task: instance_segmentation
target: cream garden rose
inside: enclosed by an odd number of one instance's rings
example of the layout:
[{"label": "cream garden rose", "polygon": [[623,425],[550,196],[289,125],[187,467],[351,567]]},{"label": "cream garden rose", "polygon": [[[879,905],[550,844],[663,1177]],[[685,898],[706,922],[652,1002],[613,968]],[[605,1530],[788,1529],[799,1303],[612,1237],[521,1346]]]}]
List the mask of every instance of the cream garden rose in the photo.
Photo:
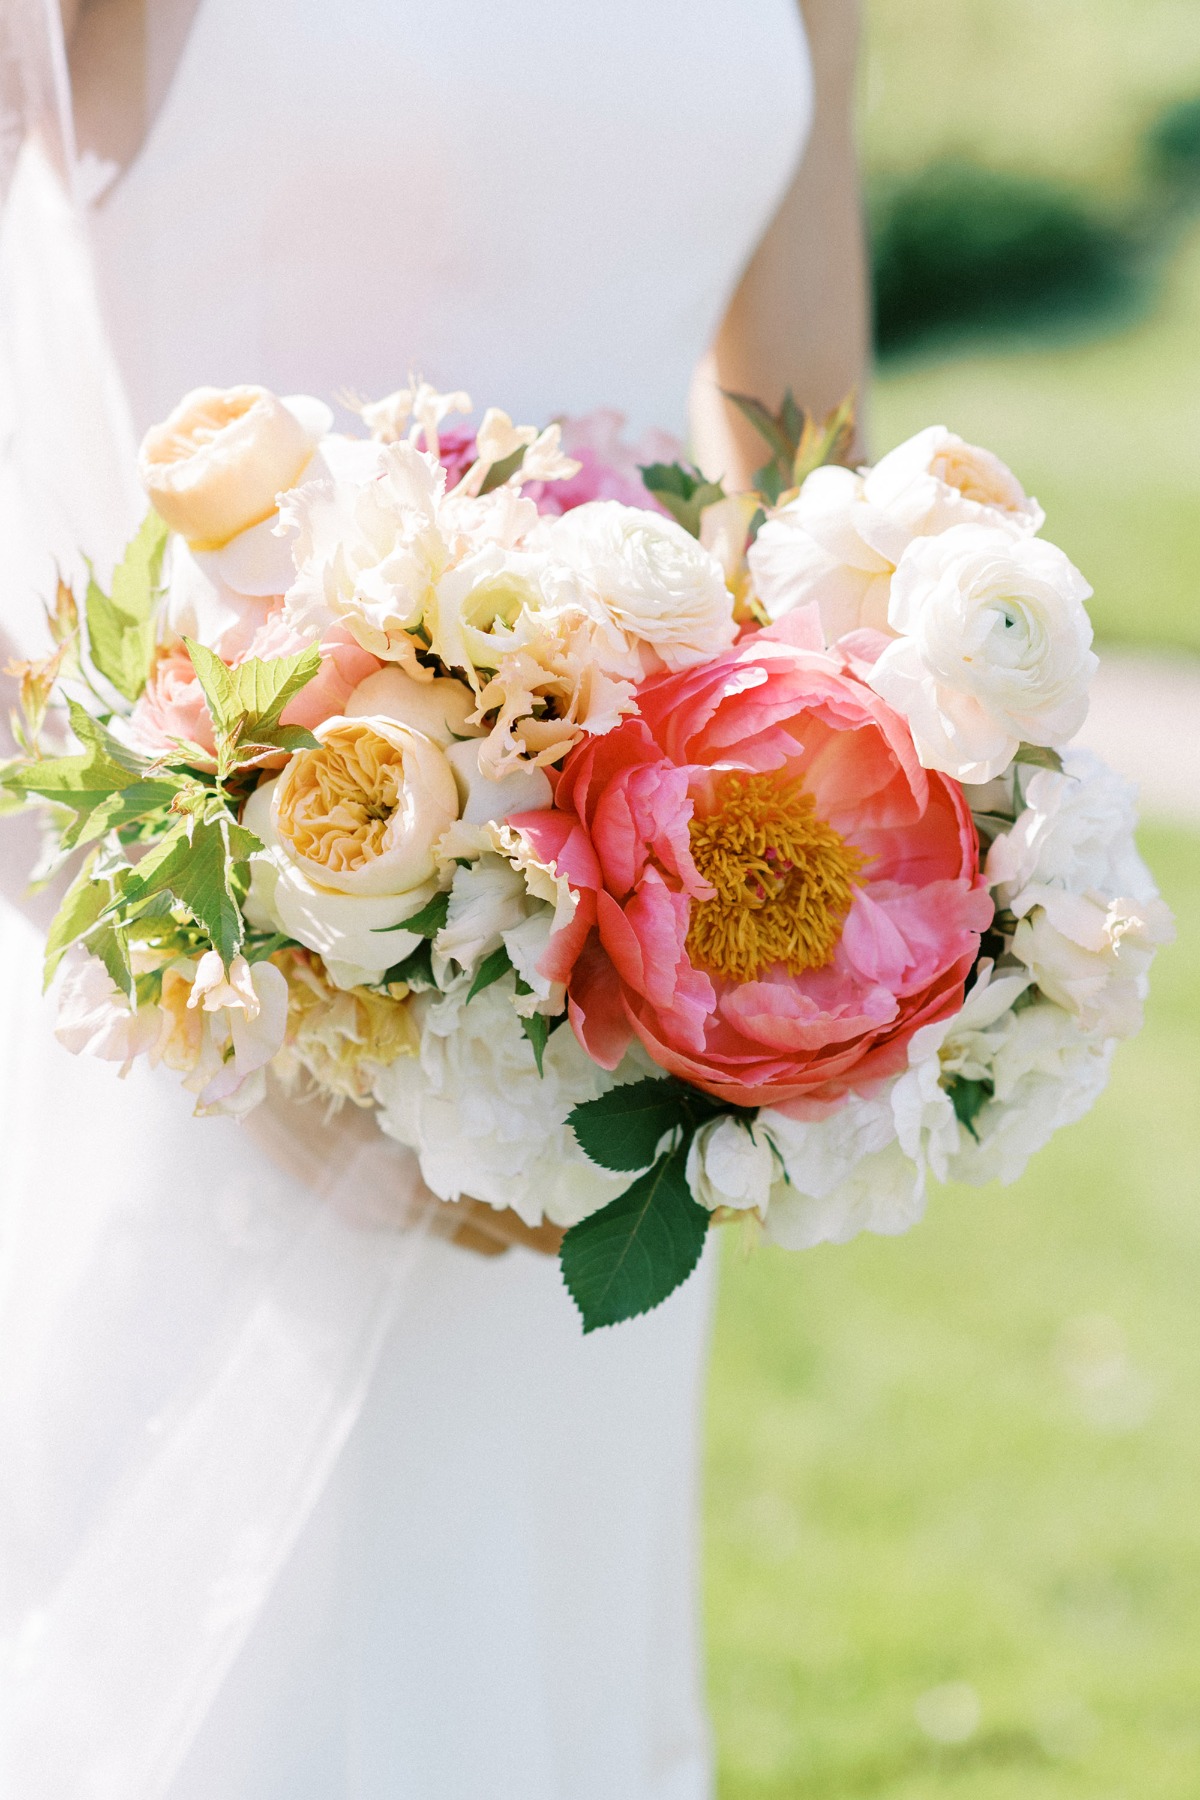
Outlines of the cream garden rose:
[{"label": "cream garden rose", "polygon": [[1087,714],[1088,688],[1098,661],[1091,649],[1092,629],[1084,604],[1092,590],[1061,550],[1043,541],[969,523],[935,537],[914,539],[902,557],[892,580],[888,612],[889,625],[899,636],[885,647],[869,675],[870,685],[908,721],[922,763],[967,783],[984,783],[1003,772],[1023,741],[1040,746],[1066,743],[1081,726]]},{"label": "cream garden rose", "polygon": [[329,421],[328,409],[305,399],[287,403],[261,386],[241,386],[227,389],[197,388],[186,396],[164,422],[146,432],[139,454],[139,474],[152,505],[166,523],[195,549],[214,550],[275,514],[278,496],[299,482]]}]

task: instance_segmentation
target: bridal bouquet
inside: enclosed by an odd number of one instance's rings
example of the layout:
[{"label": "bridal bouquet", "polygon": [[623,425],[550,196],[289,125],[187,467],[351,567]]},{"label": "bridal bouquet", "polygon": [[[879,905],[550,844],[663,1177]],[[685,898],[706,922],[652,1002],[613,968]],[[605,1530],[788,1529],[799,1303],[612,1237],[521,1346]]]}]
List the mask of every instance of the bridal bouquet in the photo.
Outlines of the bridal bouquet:
[{"label": "bridal bouquet", "polygon": [[93,576],[81,601],[60,582],[48,661],[22,666],[17,757],[0,771],[9,804],[45,803],[50,844],[42,878],[81,858],[46,945],[65,1045],[128,1065],[141,1056],[178,1072],[202,1113],[248,1111],[275,1082],[319,1104],[373,1108],[381,1130],[414,1149],[428,1187],[567,1226],[561,1266],[587,1331],[653,1308],[695,1268],[711,1222],[747,1216],[790,1248],[907,1228],[921,1214],[926,1178],[1011,1181],[1057,1127],[1084,1114],[1103,1087],[1114,1043],[1137,1029],[1148,967],[1171,922],[1133,845],[1134,795],[1090,754],[1065,748],[1084,720],[1094,666],[1083,576],[1039,533],[1044,515],[997,458],[933,427],[865,470],[843,466],[851,425],[740,401],[772,452],[749,494],[730,494],[666,452],[639,471],[611,416],[538,430],[491,409],[473,432],[448,422],[470,402],[417,385],[360,411],[367,435],[334,434],[326,407],[251,387],[193,392],[143,443],[140,469],[153,508],[105,590]]}]

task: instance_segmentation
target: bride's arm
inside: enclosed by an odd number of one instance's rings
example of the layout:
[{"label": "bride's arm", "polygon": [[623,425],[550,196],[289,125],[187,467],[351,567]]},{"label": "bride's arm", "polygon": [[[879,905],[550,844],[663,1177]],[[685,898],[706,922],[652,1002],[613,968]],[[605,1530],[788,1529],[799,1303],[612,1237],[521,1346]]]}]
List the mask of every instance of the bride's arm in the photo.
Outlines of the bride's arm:
[{"label": "bride's arm", "polygon": [[815,101],[811,135],[794,180],[747,269],[694,386],[692,416],[695,455],[705,470],[739,486],[765,458],[762,443],[721,398],[720,388],[750,393],[775,406],[789,386],[803,406],[824,415],[853,390],[861,392],[867,366],[869,329],[865,247],[854,123],[857,58],[861,23],[861,0],[801,0],[813,64]]}]

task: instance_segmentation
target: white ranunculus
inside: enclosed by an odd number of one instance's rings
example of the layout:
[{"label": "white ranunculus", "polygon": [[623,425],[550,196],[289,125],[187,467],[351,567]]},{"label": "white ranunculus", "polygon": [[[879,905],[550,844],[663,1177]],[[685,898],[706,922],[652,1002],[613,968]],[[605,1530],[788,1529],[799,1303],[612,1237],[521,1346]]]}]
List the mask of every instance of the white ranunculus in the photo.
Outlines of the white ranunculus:
[{"label": "white ranunculus", "polygon": [[777,1179],[771,1191],[766,1223],[767,1237],[789,1249],[807,1249],[823,1242],[846,1242],[863,1231],[892,1235],[905,1231],[921,1218],[924,1208],[924,1166],[906,1157],[897,1142],[889,1097],[886,1091],[871,1097],[851,1095],[838,1110],[822,1118],[801,1121],[767,1108],[760,1112],[757,1123],[778,1151],[788,1179]]},{"label": "white ranunculus", "polygon": [[1092,631],[1084,603],[1092,590],[1062,552],[1043,541],[977,525],[960,525],[936,537],[915,539],[901,558],[892,582],[888,621],[899,636],[885,648],[868,677],[875,690],[907,719],[922,763],[971,784],[990,781],[1007,766],[1022,741],[1042,745],[1064,744],[1086,718],[1088,686],[1098,662],[1091,649]]},{"label": "white ranunculus", "polygon": [[377,474],[368,481],[326,479],[311,481],[285,497],[281,510],[281,527],[295,533],[293,552],[296,574],[286,598],[286,619],[298,630],[316,635],[343,623],[364,648],[385,660],[399,662],[421,677],[415,633],[454,554],[441,518],[445,486],[445,470],[406,442],[377,449]]},{"label": "white ranunculus", "polygon": [[900,445],[871,469],[858,472],[836,466],[820,467],[807,478],[796,498],[770,515],[748,556],[756,591],[772,619],[810,602],[817,603],[828,642],[863,627],[890,633],[888,606],[892,573],[915,537],[938,535],[962,523],[985,525],[1028,536],[1039,530],[1044,515],[1006,466],[989,452],[968,444],[942,426],[933,426]]},{"label": "white ranunculus", "polygon": [[772,620],[809,603],[817,604],[827,642],[832,642],[861,626],[887,631],[887,608],[894,563],[866,542],[872,525],[861,474],[832,464],[813,471],[796,498],[772,514],[760,529],[747,557],[755,591]]},{"label": "white ranunculus", "polygon": [[726,1208],[756,1212],[764,1218],[779,1170],[767,1131],[729,1115],[705,1123],[693,1138],[687,1158],[686,1175],[690,1191],[698,1203],[711,1211]]},{"label": "white ranunculus", "polygon": [[607,1204],[630,1185],[631,1176],[599,1169],[581,1150],[566,1119],[574,1106],[611,1088],[614,1079],[592,1063],[567,1026],[550,1034],[539,1077],[532,1050],[508,999],[495,983],[466,1002],[466,980],[445,996],[422,995],[412,1002],[420,1022],[421,1046],[418,1057],[400,1059],[378,1075],[376,1086],[382,1130],[417,1151],[425,1181],[444,1200],[468,1195],[498,1208],[511,1207],[530,1225],[544,1218],[567,1227]]},{"label": "white ranunculus", "polygon": [[654,666],[679,669],[712,657],[732,644],[736,635],[732,600],[720,563],[677,523],[657,513],[606,500],[589,502],[542,524],[537,540],[548,556],[576,573],[627,638],[653,652]]}]

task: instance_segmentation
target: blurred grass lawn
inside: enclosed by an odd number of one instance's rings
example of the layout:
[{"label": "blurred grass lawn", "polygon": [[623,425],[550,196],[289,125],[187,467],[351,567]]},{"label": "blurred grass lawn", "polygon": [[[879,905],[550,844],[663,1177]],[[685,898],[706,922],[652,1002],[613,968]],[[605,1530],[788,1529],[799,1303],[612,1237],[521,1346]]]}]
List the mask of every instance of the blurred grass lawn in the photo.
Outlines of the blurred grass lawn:
[{"label": "blurred grass lawn", "polygon": [[[1200,649],[1200,231],[1193,231],[1170,262],[1154,311],[1144,321],[1113,336],[887,368],[877,381],[869,423],[872,444],[881,451],[928,423],[942,422],[1006,458],[1047,509],[1046,533],[1078,562],[1096,589],[1092,618],[1107,639]],[[1200,13],[1195,0],[970,0],[871,0],[863,134],[869,166],[884,173],[911,169],[953,154],[1083,187],[1108,204],[1138,209],[1143,133],[1166,103],[1200,92]]]},{"label": "blurred grass lawn", "polygon": [[[1014,1188],[940,1191],[921,1226],[902,1240],[868,1238],[795,1257],[765,1249],[744,1260],[729,1243],[713,1361],[707,1501],[710,1673],[725,1800],[1191,1800],[1200,1792],[1200,1429],[1200,1038],[1200,836],[1155,826],[1143,845],[1179,921],[1180,941],[1160,955],[1144,1035],[1119,1051],[1111,1087],[1089,1119],[1059,1135]],[[957,1745],[933,1742],[915,1722],[919,1697],[947,1683],[970,1683],[981,1705],[979,1728]],[[950,1693],[946,1730],[970,1724],[970,1697]]]}]

